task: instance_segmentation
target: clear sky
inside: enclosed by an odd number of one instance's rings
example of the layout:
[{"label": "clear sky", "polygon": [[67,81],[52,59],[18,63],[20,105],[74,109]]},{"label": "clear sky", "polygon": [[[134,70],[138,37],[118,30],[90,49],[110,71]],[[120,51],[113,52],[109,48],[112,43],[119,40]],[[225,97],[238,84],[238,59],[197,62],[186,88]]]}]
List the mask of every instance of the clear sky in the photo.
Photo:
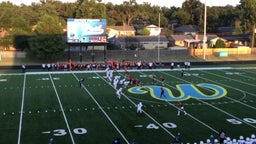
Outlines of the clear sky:
[{"label": "clear sky", "polygon": [[[150,5],[158,5],[162,7],[163,6],[169,7],[173,6],[177,7],[181,7],[182,3],[186,0],[136,0],[137,3],[142,4],[143,2],[147,2],[152,4]],[[207,5],[210,6],[222,6],[231,5],[235,6],[239,4],[240,0],[199,0],[203,3],[206,1]],[[20,5],[22,3],[28,5],[32,3],[33,2],[39,2],[39,0],[0,0],[0,2],[7,1],[12,2],[14,4]],[[114,4],[120,4],[124,1],[128,1],[126,0],[103,0],[101,1],[105,3],[110,2],[112,2]],[[60,0],[63,2],[74,2],[77,0]]]}]

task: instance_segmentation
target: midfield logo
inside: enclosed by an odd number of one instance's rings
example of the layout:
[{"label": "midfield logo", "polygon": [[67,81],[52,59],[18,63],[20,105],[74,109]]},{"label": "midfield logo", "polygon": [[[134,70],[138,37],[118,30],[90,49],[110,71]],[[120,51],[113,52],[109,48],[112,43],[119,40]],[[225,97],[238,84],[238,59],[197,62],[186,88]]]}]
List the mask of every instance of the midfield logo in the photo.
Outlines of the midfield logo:
[{"label": "midfield logo", "polygon": [[180,84],[176,85],[177,90],[179,91],[180,95],[176,96],[174,96],[172,92],[169,88],[163,87],[162,87],[164,90],[164,96],[161,95],[161,86],[149,85],[143,86],[139,86],[133,87],[128,89],[129,92],[135,94],[143,94],[150,93],[150,95],[154,98],[159,100],[170,101],[182,101],[187,100],[191,98],[198,99],[209,100],[218,99],[223,97],[226,96],[227,92],[228,91],[224,88],[218,85],[206,83],[203,83],[195,85],[193,84]]}]

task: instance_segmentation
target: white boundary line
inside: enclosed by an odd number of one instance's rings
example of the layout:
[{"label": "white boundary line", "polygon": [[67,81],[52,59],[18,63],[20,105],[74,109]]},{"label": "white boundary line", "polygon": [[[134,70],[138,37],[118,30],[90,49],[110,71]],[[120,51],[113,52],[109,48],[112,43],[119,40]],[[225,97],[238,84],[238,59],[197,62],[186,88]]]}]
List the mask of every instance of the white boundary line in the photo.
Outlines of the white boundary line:
[{"label": "white boundary line", "polygon": [[[102,108],[101,106],[94,97],[88,89],[82,84],[83,89],[86,91],[97,105],[98,107],[103,113],[109,121],[114,127],[122,137],[125,141],[127,144],[129,144],[129,142],[125,136],[124,135],[119,129],[109,116]],[[73,73],[72,73],[74,77],[75,77],[77,81],[79,81],[78,77]]]},{"label": "white boundary line", "polygon": [[[101,73],[105,73],[105,70],[85,70],[81,71],[48,71],[30,72],[26,72],[27,75],[31,75],[46,74],[60,74],[81,73],[96,73],[94,72]],[[202,67],[200,68],[190,68],[190,71],[197,70],[220,70],[237,69],[256,69],[256,67],[241,67],[237,68],[229,67]],[[185,68],[175,68],[171,70],[170,68],[164,68],[162,69],[139,69],[141,70],[135,69],[127,69],[128,72],[135,72],[142,71],[140,72],[155,71],[179,71]],[[3,75],[23,75],[23,73],[11,73],[7,74],[0,74],[0,76]],[[117,70],[117,72],[124,72],[124,70]]]},{"label": "white boundary line", "polygon": [[[82,71],[48,71],[30,72],[26,72],[27,75],[31,75],[36,74],[34,75],[41,74],[50,74],[48,73],[55,74],[62,74],[79,73],[94,73],[96,72],[101,73],[105,73],[105,70],[84,70]],[[190,68],[190,71],[195,70],[219,70],[236,69],[240,70],[245,69],[256,69],[256,67],[198,67],[194,68]],[[175,68],[171,70],[170,68],[148,69],[142,69],[138,70],[135,68],[133,69],[128,69],[126,70],[130,72],[145,71],[179,71],[185,68]],[[17,73],[1,74],[0,72],[0,76],[3,75],[23,75],[23,73]],[[124,70],[116,70],[119,72],[124,72]]]},{"label": "white boundary line", "polygon": [[72,144],[76,144],[75,143],[71,130],[67,119],[65,113],[60,99],[56,88],[52,78],[51,74],[49,74],[50,79],[55,92],[57,98],[62,112],[66,125],[69,132],[70,137],[72,142]]},{"label": "white boundary line", "polygon": [[20,114],[19,128],[18,135],[18,139],[17,144],[20,144],[21,137],[22,123],[23,116],[24,102],[25,93],[26,81],[26,74],[24,74],[23,88],[22,95],[21,107]]},{"label": "white boundary line", "polygon": [[[143,110],[142,109],[143,113],[144,113],[153,121],[160,127],[165,131],[171,136],[174,138],[175,136],[164,127],[156,120],[145,111]],[[122,95],[135,106],[137,106],[137,104],[130,99],[127,95],[123,94]],[[97,73],[94,73],[98,76],[104,81],[108,84],[114,89],[116,90],[112,85],[107,82],[104,78]]]}]

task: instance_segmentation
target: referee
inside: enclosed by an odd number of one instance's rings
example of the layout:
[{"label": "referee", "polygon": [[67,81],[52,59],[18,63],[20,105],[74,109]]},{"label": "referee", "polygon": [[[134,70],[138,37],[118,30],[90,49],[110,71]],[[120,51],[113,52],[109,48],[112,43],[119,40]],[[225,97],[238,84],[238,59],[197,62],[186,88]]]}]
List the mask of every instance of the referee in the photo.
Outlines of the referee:
[{"label": "referee", "polygon": [[81,87],[83,82],[84,82],[85,79],[83,78],[82,77],[79,81],[79,86]]}]

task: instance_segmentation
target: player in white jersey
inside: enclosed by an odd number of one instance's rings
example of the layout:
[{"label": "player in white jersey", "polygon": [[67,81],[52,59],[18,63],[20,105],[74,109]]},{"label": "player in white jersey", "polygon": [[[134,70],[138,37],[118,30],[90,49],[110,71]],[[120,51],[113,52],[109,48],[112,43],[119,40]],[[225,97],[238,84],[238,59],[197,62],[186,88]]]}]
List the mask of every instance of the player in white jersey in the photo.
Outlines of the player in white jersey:
[{"label": "player in white jersey", "polygon": [[109,70],[109,81],[112,82],[113,74],[113,70]]},{"label": "player in white jersey", "polygon": [[142,109],[143,105],[142,102],[139,102],[137,106],[137,113],[142,113]]},{"label": "player in white jersey", "polygon": [[113,78],[115,79],[119,79],[118,80],[122,77],[118,75],[117,75]]},{"label": "player in white jersey", "polygon": [[177,114],[179,117],[180,113],[180,112],[184,112],[184,115],[187,115],[187,113],[184,108],[183,104],[180,102],[178,102],[178,106],[179,106],[178,110],[178,114]]},{"label": "player in white jersey", "polygon": [[119,84],[123,85],[126,80],[125,78],[124,78],[120,80],[119,83]]},{"label": "player in white jersey", "polygon": [[107,78],[109,75],[109,67],[107,66],[106,70],[105,68],[106,76]]},{"label": "player in white jersey", "polygon": [[126,82],[126,78],[124,78],[120,80],[119,83],[119,84],[124,85],[122,86],[126,88],[129,84],[131,82],[127,81]]},{"label": "player in white jersey", "polygon": [[116,90],[117,86],[117,85],[119,81],[120,77],[121,76],[115,76],[114,80],[113,81],[113,85]]},{"label": "player in white jersey", "polygon": [[110,83],[112,80],[111,71],[109,67],[108,66],[105,70],[107,79]]},{"label": "player in white jersey", "polygon": [[117,97],[120,99],[122,94],[122,88],[123,87],[119,88],[116,92]]}]

